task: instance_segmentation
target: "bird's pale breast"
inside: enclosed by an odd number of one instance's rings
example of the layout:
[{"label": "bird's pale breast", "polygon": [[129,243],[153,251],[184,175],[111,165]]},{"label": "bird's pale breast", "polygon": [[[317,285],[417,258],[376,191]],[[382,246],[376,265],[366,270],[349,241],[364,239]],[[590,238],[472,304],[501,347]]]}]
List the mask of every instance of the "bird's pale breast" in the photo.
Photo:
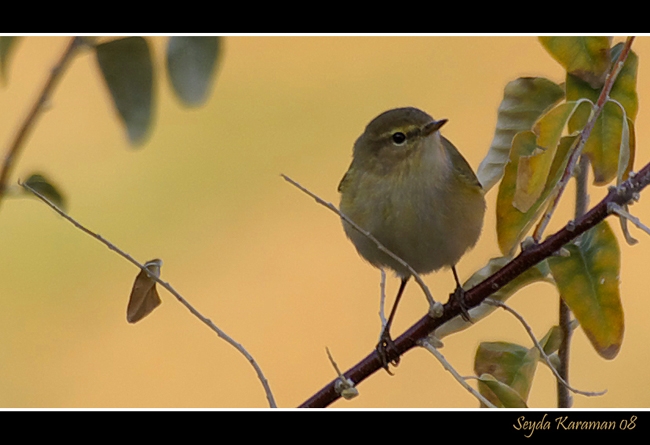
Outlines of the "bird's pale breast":
[{"label": "bird's pale breast", "polygon": [[[471,187],[450,165],[444,157],[449,155],[440,145],[422,151],[419,159],[415,157],[405,160],[408,164],[386,174],[371,171],[353,172],[354,176],[341,200],[341,211],[356,223],[376,237],[385,247],[405,261],[418,273],[426,273],[456,264],[462,255],[476,243],[481,230],[485,205],[482,190],[478,186]],[[390,256],[380,251],[375,244],[348,224],[344,222],[344,229],[362,257],[377,267],[387,267],[394,270],[401,276],[409,276],[408,271]]]}]

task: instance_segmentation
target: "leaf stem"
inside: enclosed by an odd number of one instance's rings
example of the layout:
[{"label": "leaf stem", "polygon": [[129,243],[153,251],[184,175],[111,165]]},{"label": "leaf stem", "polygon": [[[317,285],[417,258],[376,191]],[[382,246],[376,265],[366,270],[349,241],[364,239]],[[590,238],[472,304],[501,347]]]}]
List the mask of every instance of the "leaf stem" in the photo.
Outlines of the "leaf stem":
[{"label": "leaf stem", "polygon": [[607,391],[591,392],[579,390],[571,387],[555,368],[551,362],[549,357],[546,353],[534,334],[531,327],[529,326],[524,317],[508,305],[501,301],[490,298],[486,298],[485,303],[500,307],[510,313],[522,324],[539,352],[541,357],[547,365],[551,371],[556,377],[559,384],[562,384],[564,388],[573,392],[587,396],[603,396]]},{"label": "leaf stem", "polygon": [[577,164],[585,144],[590,135],[597,120],[601,113],[604,106],[608,99],[616,79],[624,64],[635,37],[630,35],[626,41],[623,48],[606,79],[605,84],[595,105],[593,114],[579,135],[575,148],[570,157],[562,177],[556,187],[556,192],[552,202],[543,218],[541,219],[534,232],[533,237],[535,241],[539,242],[559,202],[564,190],[573,174],[573,171]]}]

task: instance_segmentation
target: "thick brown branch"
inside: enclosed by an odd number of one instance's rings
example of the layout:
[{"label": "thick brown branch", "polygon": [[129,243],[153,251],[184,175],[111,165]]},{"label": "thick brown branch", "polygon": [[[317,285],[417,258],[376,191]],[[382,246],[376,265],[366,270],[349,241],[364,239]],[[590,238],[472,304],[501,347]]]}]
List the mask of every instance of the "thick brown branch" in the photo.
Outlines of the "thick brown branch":
[{"label": "thick brown branch", "polygon": [[[604,220],[609,215],[608,204],[615,203],[622,206],[631,202],[635,196],[650,183],[650,162],[644,168],[618,187],[611,189],[607,196],[583,216],[571,222],[561,230],[550,236],[542,243],[529,247],[501,269],[465,293],[468,308],[478,306],[482,301],[527,270],[557,252],[561,247]],[[439,326],[460,314],[461,310],[454,300],[444,305],[442,317],[434,319],[426,315],[394,341],[396,349],[400,356],[417,345],[417,341],[425,337]],[[374,351],[343,375],[357,385],[382,367],[381,361],[377,353]],[[299,407],[326,407],[340,397],[335,390],[335,381],[332,381]]]}]

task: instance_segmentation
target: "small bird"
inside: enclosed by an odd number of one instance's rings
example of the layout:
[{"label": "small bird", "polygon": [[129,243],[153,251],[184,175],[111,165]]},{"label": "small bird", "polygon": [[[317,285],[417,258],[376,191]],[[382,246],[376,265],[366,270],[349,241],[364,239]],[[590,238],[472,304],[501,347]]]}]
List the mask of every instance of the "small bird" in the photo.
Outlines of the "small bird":
[{"label": "small bird", "polygon": [[[354,145],[352,163],[337,188],[341,194],[340,209],[342,213],[371,234],[389,250],[407,263],[417,274],[424,274],[451,266],[457,286],[452,297],[456,297],[463,308],[463,290],[454,267],[464,253],[474,246],[480,236],[485,210],[484,191],[471,167],[451,142],[442,136],[439,130],[448,120],[436,120],[416,107],[394,109],[384,112],[371,121]],[[346,234],[362,257],[375,267],[392,269],[401,279],[401,284],[388,320],[383,329],[377,349],[384,367],[388,372],[388,358],[395,346],[390,336],[390,327],[400,298],[411,274],[404,266],[379,249],[375,243],[343,220],[343,226]],[[400,360],[398,356],[390,362],[396,366]]]}]

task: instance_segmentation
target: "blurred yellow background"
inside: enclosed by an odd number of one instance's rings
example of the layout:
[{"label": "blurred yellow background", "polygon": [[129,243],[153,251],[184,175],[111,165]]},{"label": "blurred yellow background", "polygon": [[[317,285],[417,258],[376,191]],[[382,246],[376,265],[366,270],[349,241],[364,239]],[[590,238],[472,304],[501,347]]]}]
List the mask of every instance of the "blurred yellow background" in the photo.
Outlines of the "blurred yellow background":
[{"label": "blurred yellow background", "polygon": [[[264,370],[280,407],[296,407],[336,376],[324,352],[327,346],[345,371],[373,350],[379,336],[379,272],[361,259],[343,233],[338,217],[281,179],[283,172],[325,199],[338,204],[337,184],[350,163],[352,145],[370,119],[388,108],[412,105],[449,121],[443,131],[476,169],[491,143],[504,85],[518,76],[540,76],[563,82],[563,70],[545,51],[535,37],[224,37],[218,77],[206,106],[185,110],[173,97],[163,68],[166,36],[151,37],[156,63],[156,115],[151,139],[139,150],[129,147],[91,51],[77,55],[63,77],[20,157],[11,182],[41,170],[66,193],[71,215],[141,261],[163,258],[162,276],[206,316],[247,348]],[[268,407],[261,385],[247,360],[198,321],[165,290],[158,289],[164,304],[135,326],[126,322],[126,303],[138,269],[74,227],[35,199],[5,199],[0,209],[0,407]],[[632,229],[640,244],[625,246],[617,221],[610,219],[622,250],[621,290],[626,326],[623,347],[613,362],[600,359],[579,329],[574,336],[569,377],[575,387],[588,391],[609,390],[603,397],[574,396],[575,407],[650,407],[650,388],[642,381],[649,368],[648,236]],[[381,370],[358,386],[361,395],[352,401],[337,400],[333,407],[477,407],[477,403],[426,351],[407,352],[392,378]],[[3,154],[68,40],[65,36],[23,38],[9,65],[7,84],[0,89],[0,148]],[[509,341],[532,345],[523,328],[513,317],[500,311],[465,331],[446,338],[442,352],[463,376],[472,374],[474,353],[480,341]],[[557,292],[548,284],[534,284],[508,301],[528,319],[536,334],[543,335],[557,320]],[[632,48],[640,57],[638,79],[640,110],[637,119],[637,170],[650,160],[647,98],[650,94],[650,38],[638,37]],[[495,234],[496,188],[489,192],[484,232],[478,244],[457,266],[463,281],[498,253]],[[411,282],[395,319],[395,337],[425,313],[427,305],[419,289]],[[548,369],[540,363],[528,403],[532,407],[555,407],[555,381]],[[444,301],[453,287],[453,275],[445,270],[425,277],[435,297]],[[548,234],[571,219],[572,184],[564,205],[553,221]],[[646,194],[630,211],[650,224],[650,209]],[[592,205],[605,195],[604,188],[591,188]],[[387,294],[393,296],[399,281],[391,275]]]}]

